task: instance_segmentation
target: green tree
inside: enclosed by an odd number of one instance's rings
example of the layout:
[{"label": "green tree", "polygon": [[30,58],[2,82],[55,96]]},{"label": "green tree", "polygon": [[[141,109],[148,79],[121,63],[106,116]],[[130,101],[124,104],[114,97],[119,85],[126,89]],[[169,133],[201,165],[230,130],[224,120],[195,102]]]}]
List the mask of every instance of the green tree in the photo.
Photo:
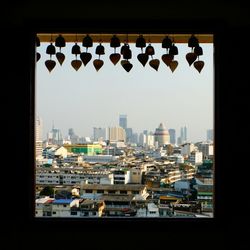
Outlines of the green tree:
[{"label": "green tree", "polygon": [[43,196],[53,196],[54,194],[54,189],[53,188],[49,186],[46,186],[41,190],[40,195]]}]

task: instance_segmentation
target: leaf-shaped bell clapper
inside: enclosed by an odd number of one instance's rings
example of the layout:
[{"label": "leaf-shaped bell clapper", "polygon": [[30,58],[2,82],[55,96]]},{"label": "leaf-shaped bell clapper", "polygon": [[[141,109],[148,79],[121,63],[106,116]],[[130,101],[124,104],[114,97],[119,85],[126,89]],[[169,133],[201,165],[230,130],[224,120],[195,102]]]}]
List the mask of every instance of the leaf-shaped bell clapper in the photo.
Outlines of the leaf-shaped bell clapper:
[{"label": "leaf-shaped bell clapper", "polygon": [[38,52],[36,52],[36,61],[38,62],[40,59],[41,58],[41,54]]},{"label": "leaf-shaped bell clapper", "polygon": [[146,42],[143,36],[144,35],[140,35],[136,40],[136,47],[142,48],[146,47]]},{"label": "leaf-shaped bell clapper", "polygon": [[194,61],[194,66],[199,73],[200,73],[204,66],[204,61],[196,61],[195,63]]},{"label": "leaf-shaped bell clapper", "polygon": [[192,47],[191,48],[195,47],[199,45],[198,39],[192,34],[188,41],[188,47]]},{"label": "leaf-shaped bell clapper", "polygon": [[87,47],[85,48],[92,47],[93,46],[93,42],[92,38],[88,35],[86,35],[83,39],[82,43],[83,47]]},{"label": "leaf-shaped bell clapper", "polygon": [[61,47],[65,47],[66,45],[64,37],[61,35],[60,35],[56,38],[55,42],[55,46],[61,48]]},{"label": "leaf-shaped bell clapper", "polygon": [[56,51],[55,47],[51,42],[50,45],[47,46],[46,50],[46,54],[53,55],[57,52]]},{"label": "leaf-shaped bell clapper", "polygon": [[121,63],[122,67],[128,72],[132,69],[133,65],[128,61],[126,60],[122,60]]},{"label": "leaf-shaped bell clapper", "polygon": [[172,40],[167,36],[163,39],[162,44],[162,48],[164,48],[169,49],[172,45]]},{"label": "leaf-shaped bell clapper", "polygon": [[104,55],[105,53],[104,46],[100,43],[96,48],[96,49],[95,53],[99,55]]},{"label": "leaf-shaped bell clapper", "polygon": [[36,47],[39,47],[40,45],[40,40],[38,36],[36,36]]},{"label": "leaf-shaped bell clapper", "polygon": [[78,55],[76,54],[81,54],[80,47],[76,42],[75,45],[73,45],[71,52],[73,54]]},{"label": "leaf-shaped bell clapper", "polygon": [[145,53],[141,53],[137,55],[137,58],[142,65],[145,66],[149,58],[149,56]]},{"label": "leaf-shaped bell clapper", "polygon": [[202,47],[200,47],[199,45],[194,48],[194,53],[198,56],[199,56],[203,55],[203,51]]},{"label": "leaf-shaped bell clapper", "polygon": [[60,52],[58,52],[56,53],[56,57],[58,61],[60,64],[61,65],[62,65],[65,59],[65,55],[62,53],[61,52],[61,47],[65,47],[66,45],[65,39],[61,36],[63,35],[59,35],[56,39],[55,42],[55,46],[60,48]]},{"label": "leaf-shaped bell clapper", "polygon": [[49,71],[50,73],[56,65],[56,62],[53,60],[46,60],[45,63],[46,66]]},{"label": "leaf-shaped bell clapper", "polygon": [[110,43],[110,47],[115,48],[120,47],[120,42],[119,38],[115,35],[113,35],[113,37],[111,39]]},{"label": "leaf-shaped bell clapper", "polygon": [[172,55],[178,55],[178,49],[173,43],[169,50],[169,54]]},{"label": "leaf-shaped bell clapper", "polygon": [[197,59],[197,55],[193,52],[189,52],[191,53],[187,53],[186,56],[186,60],[188,61],[189,65],[190,66],[191,66],[193,62]]},{"label": "leaf-shaped bell clapper", "polygon": [[170,62],[169,68],[171,69],[172,73],[174,72],[178,65],[178,61],[174,60]]},{"label": "leaf-shaped bell clapper", "polygon": [[150,60],[149,64],[151,67],[157,71],[158,71],[159,66],[160,62],[159,59],[153,59],[151,60]]},{"label": "leaf-shaped bell clapper", "polygon": [[155,54],[155,52],[153,47],[150,43],[146,48],[145,52],[147,55],[151,55],[151,56]]}]

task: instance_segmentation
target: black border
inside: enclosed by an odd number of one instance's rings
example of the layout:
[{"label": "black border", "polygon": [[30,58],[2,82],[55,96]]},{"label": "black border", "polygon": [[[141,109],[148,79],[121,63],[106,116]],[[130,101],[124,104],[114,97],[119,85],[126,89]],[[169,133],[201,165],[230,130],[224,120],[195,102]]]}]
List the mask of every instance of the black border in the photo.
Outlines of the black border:
[{"label": "black border", "polygon": [[[28,218],[26,226],[40,230],[46,229],[63,231],[70,227],[72,231],[77,231],[84,226],[90,231],[95,231],[97,227],[101,230],[109,229],[113,230],[119,226],[123,230],[128,230],[135,231],[139,230],[141,231],[148,230],[148,225],[153,225],[157,228],[165,228],[165,230],[173,230],[177,228],[182,228],[182,230],[187,230],[191,227],[197,230],[206,230],[218,227],[222,222],[223,217],[221,212],[222,204],[222,197],[220,191],[222,169],[216,166],[221,166],[220,151],[220,120],[221,116],[220,111],[220,100],[219,98],[221,86],[218,72],[220,71],[219,54],[221,49],[220,45],[222,37],[222,33],[225,28],[225,24],[221,22],[216,21],[216,25],[210,22],[191,22],[187,20],[173,20],[164,22],[157,20],[140,20],[142,21],[127,20],[114,22],[111,20],[102,21],[101,24],[98,20],[94,21],[81,23],[72,21],[65,24],[63,21],[54,22],[50,21],[36,24],[34,29],[34,23],[28,31],[29,35],[30,49],[30,127],[30,135],[29,174],[30,178],[29,187],[29,206]],[[35,111],[35,66],[34,59],[35,44],[35,37],[37,33],[109,33],[113,34],[118,33],[136,33],[141,34],[145,33],[176,34],[174,33],[195,34],[213,34],[214,38],[214,109],[214,126],[215,136],[214,149],[215,157],[214,161],[216,170],[215,169],[214,184],[215,189],[214,202],[214,218],[155,218],[151,219],[135,218],[100,218],[96,219],[88,218],[38,218],[34,217],[35,205],[33,188],[35,183],[34,162],[34,123],[35,119],[34,115]]]}]

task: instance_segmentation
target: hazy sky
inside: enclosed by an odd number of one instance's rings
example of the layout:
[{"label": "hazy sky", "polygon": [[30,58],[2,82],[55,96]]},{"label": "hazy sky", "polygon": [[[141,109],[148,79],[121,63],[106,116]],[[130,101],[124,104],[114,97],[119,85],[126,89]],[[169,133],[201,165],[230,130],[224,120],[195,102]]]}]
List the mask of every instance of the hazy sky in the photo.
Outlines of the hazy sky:
[{"label": "hazy sky", "polygon": [[[136,48],[134,43],[129,45],[132,50],[132,58],[130,62],[134,65],[129,73],[125,71],[119,62],[114,66],[108,57],[115,50],[104,42],[105,54],[99,58],[105,60],[103,66],[97,73],[93,65],[93,60],[99,57],[95,53],[96,44],[88,50],[92,55],[92,59],[85,68],[83,64],[77,72],[71,65],[71,61],[75,59],[75,55],[71,54],[72,43],[68,43],[61,51],[67,56],[61,67],[54,54],[53,58],[56,62],[56,66],[50,74],[44,63],[50,57],[45,52],[49,43],[43,43],[36,49],[41,55],[41,59],[37,62],[36,75],[36,114],[43,120],[43,139],[50,130],[54,121],[55,128],[60,128],[64,137],[68,132],[68,128],[73,128],[76,134],[80,136],[92,136],[94,127],[104,127],[115,126],[119,124],[119,114],[127,114],[128,126],[139,133],[146,129],[152,132],[162,122],[168,128],[175,128],[178,137],[180,133],[180,128],[186,124],[188,140],[194,142],[206,139],[206,130],[213,127],[213,44],[201,44],[203,55],[199,58],[206,63],[200,74],[193,66],[189,66],[185,56],[191,49],[185,44],[176,44],[180,54],[174,57],[179,63],[173,74],[161,59],[162,54],[166,53],[166,49],[161,48],[161,44],[152,44],[155,49],[154,59],[160,59],[160,65],[157,72],[147,64],[144,68],[137,59],[137,55],[142,52],[140,48]],[[82,53],[86,50],[79,41]]]}]

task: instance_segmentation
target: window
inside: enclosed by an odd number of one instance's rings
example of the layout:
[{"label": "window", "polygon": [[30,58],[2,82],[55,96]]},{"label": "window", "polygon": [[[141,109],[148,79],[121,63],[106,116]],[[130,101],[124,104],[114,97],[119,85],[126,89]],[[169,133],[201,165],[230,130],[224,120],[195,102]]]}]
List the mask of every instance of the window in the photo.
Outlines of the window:
[{"label": "window", "polygon": [[[114,34],[61,34],[38,34],[41,44],[37,49],[36,78],[36,145],[44,141],[44,147],[63,147],[56,152],[61,155],[62,166],[53,161],[54,166],[60,171],[64,172],[63,161],[67,162],[67,158],[74,154],[86,157],[80,167],[87,167],[89,174],[82,173],[81,178],[97,172],[105,177],[100,180],[100,184],[83,183],[79,185],[114,185],[119,191],[119,185],[131,185],[126,183],[135,183],[146,186],[145,199],[149,196],[152,188],[164,189],[172,195],[186,203],[196,200],[197,183],[206,186],[209,182],[213,188],[213,138],[212,134],[214,123],[214,83],[213,34],[207,34],[146,34],[117,34],[115,38],[120,40],[120,47],[110,47],[109,41],[114,38]],[[147,161],[152,164],[155,170],[146,180],[140,180],[132,170],[134,166],[144,168]],[[196,172],[197,165],[194,165],[191,152],[200,152],[199,165],[207,166],[212,172]],[[66,47],[54,47],[57,37],[66,39]],[[213,217],[213,208],[207,208],[203,215],[209,218]],[[191,37],[198,39],[198,44],[190,48],[188,42]],[[113,168],[118,176],[106,177],[106,172],[111,173]],[[138,38],[145,41],[145,45],[135,46]],[[41,165],[41,154],[37,153],[37,164]],[[106,163],[100,169],[99,158]],[[118,194],[117,190],[109,190],[108,194]],[[171,175],[176,169],[178,173],[173,180]],[[72,172],[80,166],[72,164]],[[150,172],[149,168],[143,170],[146,176]],[[85,189],[85,193],[92,193],[93,189]],[[189,186],[185,187],[184,179],[189,181]],[[97,194],[102,194],[104,190],[98,190]],[[118,175],[126,173],[126,178]],[[139,194],[139,191],[133,191],[132,194]],[[121,56],[121,47],[125,52]],[[119,194],[128,194],[125,190]],[[94,39],[91,47],[90,39]],[[169,161],[174,164],[165,165]],[[184,188],[189,191],[184,193]],[[85,38],[85,46],[82,45]],[[72,175],[71,179],[77,178]],[[52,160],[47,159],[48,163]]]}]

